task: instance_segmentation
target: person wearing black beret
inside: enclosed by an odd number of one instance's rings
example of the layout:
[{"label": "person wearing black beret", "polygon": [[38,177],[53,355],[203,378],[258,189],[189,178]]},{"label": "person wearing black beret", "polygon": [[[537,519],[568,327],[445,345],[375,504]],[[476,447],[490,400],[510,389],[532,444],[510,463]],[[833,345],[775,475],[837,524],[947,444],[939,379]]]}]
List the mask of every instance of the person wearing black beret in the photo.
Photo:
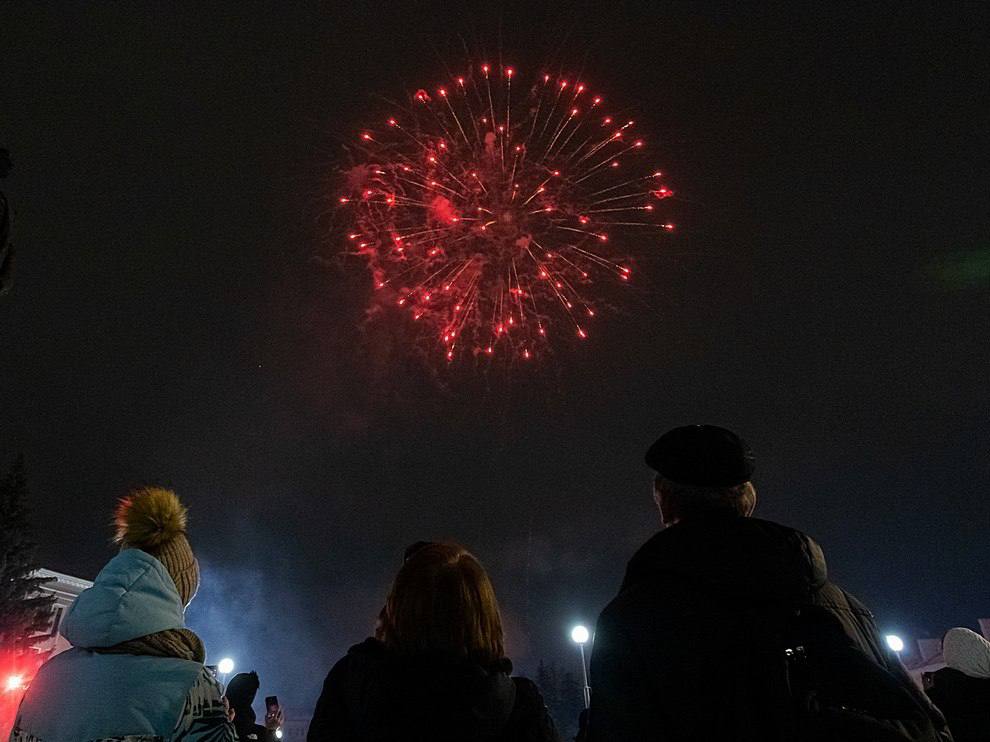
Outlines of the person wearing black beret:
[{"label": "person wearing black beret", "polygon": [[785,526],[751,517],[757,505],[754,453],[744,440],[728,429],[711,425],[689,425],[666,432],[646,451],[646,464],[655,471],[653,493],[662,527],[630,560],[618,595],[606,606],[597,623],[591,663],[591,708],[578,740],[593,742],[667,741],[672,742],[842,740],[846,742],[892,740],[951,741],[943,717],[912,682],[896,657],[885,647],[868,608],[827,579],[823,550],[809,536]]}]

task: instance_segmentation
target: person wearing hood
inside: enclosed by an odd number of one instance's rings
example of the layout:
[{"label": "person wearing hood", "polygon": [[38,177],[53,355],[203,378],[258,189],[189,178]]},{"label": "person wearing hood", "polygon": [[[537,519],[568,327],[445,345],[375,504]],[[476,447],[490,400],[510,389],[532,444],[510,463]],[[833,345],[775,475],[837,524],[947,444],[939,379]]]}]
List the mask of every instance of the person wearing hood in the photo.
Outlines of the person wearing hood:
[{"label": "person wearing hood", "polygon": [[960,627],[949,630],[943,638],[943,657],[946,667],[925,676],[926,693],[945,715],[956,742],[985,742],[990,739],[990,641],[969,629]]},{"label": "person wearing hood", "polygon": [[307,735],[308,742],[560,742],[552,720],[533,681],[511,676],[512,664],[504,655],[503,634],[498,604],[488,576],[478,560],[458,544],[423,542],[409,550],[380,614],[375,637],[355,646],[329,671]]},{"label": "person wearing hood", "polygon": [[653,739],[677,742],[712,740],[765,742],[806,740],[864,742],[952,739],[940,714],[911,681],[896,657],[885,648],[868,608],[828,580],[822,548],[804,533],[755,517],[754,458],[746,443],[730,431],[716,426],[694,425],[671,430],[653,444],[645,459],[655,471],[654,498],[663,528],[630,559],[619,593],[603,611],[596,626],[591,664],[591,704],[587,727],[579,738],[597,742],[624,742]]},{"label": "person wearing hood", "polygon": [[274,742],[278,739],[276,732],[283,723],[283,714],[281,709],[266,714],[266,724],[263,726],[256,723],[256,716],[253,706],[260,684],[259,677],[255,671],[235,675],[226,686],[225,697],[234,716],[233,721],[238,737],[239,742]]},{"label": "person wearing hood", "polygon": [[114,739],[138,742],[236,742],[235,733],[228,719],[218,682],[204,666],[205,652],[201,639],[184,625],[184,610],[199,589],[199,567],[186,536],[187,513],[173,491],[151,487],[136,490],[121,502],[116,513],[116,540],[122,550],[101,571],[92,586],[80,594],[67,613],[59,631],[73,647],[44,663],[25,694],[10,737],[11,742],[73,742]]}]

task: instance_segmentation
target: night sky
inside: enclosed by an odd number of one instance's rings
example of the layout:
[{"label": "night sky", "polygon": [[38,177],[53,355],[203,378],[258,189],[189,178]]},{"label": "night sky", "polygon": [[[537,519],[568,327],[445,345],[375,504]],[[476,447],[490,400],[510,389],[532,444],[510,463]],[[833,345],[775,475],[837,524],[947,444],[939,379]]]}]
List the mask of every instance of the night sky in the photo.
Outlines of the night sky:
[{"label": "night sky", "polygon": [[[737,429],[757,451],[758,515],[801,528],[823,543],[833,577],[873,608],[883,629],[927,637],[989,615],[990,280],[988,18],[983,3],[764,4],[576,3],[541,9],[538,3],[106,4],[13,2],[0,6],[0,145],[10,149],[15,168],[2,186],[15,210],[16,286],[0,303],[0,465],[26,456],[43,565],[91,579],[111,555],[109,519],[116,498],[143,482],[173,486],[191,509],[193,545],[204,566],[204,584],[188,615],[215,659],[230,653],[290,706],[309,707],[331,662],[368,633],[407,543],[452,536],[474,550],[494,575],[517,667],[530,673],[540,657],[577,665],[565,633],[574,620],[592,621],[617,588],[627,558],[658,527],[643,451],[673,425],[705,421]],[[364,322],[372,287],[362,264],[340,259],[341,234],[330,207],[346,141],[383,110],[375,94],[397,95],[437,83],[466,60],[462,38],[475,60],[502,58],[521,69],[570,68],[636,111],[677,191],[677,231],[640,264],[636,286],[597,321],[592,336],[532,365],[479,372],[467,365],[448,369],[409,348],[404,315]]]}]

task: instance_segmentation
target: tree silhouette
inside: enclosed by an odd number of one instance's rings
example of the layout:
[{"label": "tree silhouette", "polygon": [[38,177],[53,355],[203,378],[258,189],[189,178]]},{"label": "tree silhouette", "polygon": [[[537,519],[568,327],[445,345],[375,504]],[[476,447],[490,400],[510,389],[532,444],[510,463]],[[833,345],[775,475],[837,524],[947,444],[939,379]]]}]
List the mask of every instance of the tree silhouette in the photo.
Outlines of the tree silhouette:
[{"label": "tree silhouette", "polygon": [[47,629],[50,622],[54,595],[39,595],[39,589],[47,579],[33,576],[39,566],[36,561],[36,545],[31,538],[26,505],[27,487],[23,456],[19,456],[0,484],[0,648],[8,655],[21,654],[29,649],[34,637]]}]

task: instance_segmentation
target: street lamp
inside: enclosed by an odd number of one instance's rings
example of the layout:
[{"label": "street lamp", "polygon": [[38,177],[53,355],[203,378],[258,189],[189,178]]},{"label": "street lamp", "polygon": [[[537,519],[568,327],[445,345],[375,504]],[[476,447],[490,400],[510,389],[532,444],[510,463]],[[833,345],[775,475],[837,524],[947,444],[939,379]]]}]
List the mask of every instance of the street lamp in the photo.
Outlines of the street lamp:
[{"label": "street lamp", "polygon": [[904,641],[898,636],[893,634],[889,634],[884,637],[887,645],[893,652],[898,653],[904,650]]},{"label": "street lamp", "polygon": [[588,680],[588,673],[584,645],[590,640],[590,633],[587,627],[580,625],[576,625],[571,632],[571,638],[580,648],[583,679],[583,690],[584,706],[587,710],[590,706],[590,695],[591,691]]},{"label": "street lamp", "polygon": [[25,688],[25,679],[23,675],[19,674],[11,674],[6,679],[4,685],[5,691],[12,693]]},{"label": "street lamp", "polygon": [[218,663],[217,670],[221,677],[221,685],[226,689],[227,680],[228,676],[233,672],[235,665],[234,661],[228,657],[224,657]]}]

